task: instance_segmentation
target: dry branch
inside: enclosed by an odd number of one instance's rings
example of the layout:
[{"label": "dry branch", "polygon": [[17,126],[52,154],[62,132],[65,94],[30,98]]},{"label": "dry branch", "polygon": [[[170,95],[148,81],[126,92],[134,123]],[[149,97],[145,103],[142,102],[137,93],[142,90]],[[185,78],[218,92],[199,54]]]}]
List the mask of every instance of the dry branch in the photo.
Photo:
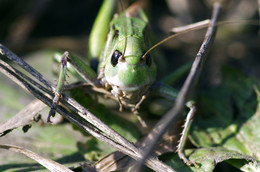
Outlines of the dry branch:
[{"label": "dry branch", "polygon": [[172,109],[169,110],[166,114],[155,126],[150,132],[146,138],[145,142],[148,146],[142,149],[145,153],[144,156],[141,161],[138,162],[138,164],[134,170],[135,171],[140,171],[142,165],[145,161],[152,153],[157,142],[172,124],[180,119],[185,104],[191,96],[192,91],[196,84],[200,74],[200,72],[202,69],[207,56],[206,55],[214,40],[215,35],[217,27],[217,22],[220,10],[220,4],[218,3],[214,3],[214,6],[211,21],[208,28],[206,33],[205,38],[196,56],[189,74],[181,90],[180,91],[175,103]]}]

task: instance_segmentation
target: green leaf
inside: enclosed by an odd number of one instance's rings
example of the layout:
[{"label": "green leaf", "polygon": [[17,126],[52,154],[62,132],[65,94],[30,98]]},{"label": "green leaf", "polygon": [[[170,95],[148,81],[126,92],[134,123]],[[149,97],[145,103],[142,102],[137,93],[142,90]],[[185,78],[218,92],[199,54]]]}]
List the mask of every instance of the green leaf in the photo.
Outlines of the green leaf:
[{"label": "green leaf", "polygon": [[170,153],[172,154],[165,155],[161,157],[162,160],[166,160],[165,162],[172,167],[177,171],[188,172],[194,171],[199,172],[206,172],[213,171],[215,167],[216,164],[225,161],[239,168],[248,169],[256,169],[260,170],[260,166],[256,164],[258,163],[252,157],[244,155],[234,151],[229,150],[224,148],[209,147],[207,148],[191,149],[186,150],[186,154],[189,156],[191,161],[196,162],[200,162],[195,166],[188,166],[183,163],[176,154]]},{"label": "green leaf", "polygon": [[[208,153],[213,151],[215,157],[211,158],[216,160],[216,156],[220,157],[221,161],[229,159],[235,159],[237,160],[227,161],[232,165],[242,170],[260,168],[259,164],[257,165],[256,161],[260,161],[260,107],[260,93],[256,95],[254,87],[260,86],[258,82],[252,78],[247,77],[237,70],[227,67],[222,70],[223,81],[221,85],[204,91],[197,101],[198,105],[198,113],[196,114],[196,118],[192,126],[190,138],[193,144],[199,147],[204,147],[201,157],[209,157]],[[250,159],[255,163],[247,162],[242,165],[237,165],[238,162],[242,160],[248,160]],[[204,160],[195,158],[194,160],[199,163],[205,164]],[[194,158],[193,154],[190,159]]]}]

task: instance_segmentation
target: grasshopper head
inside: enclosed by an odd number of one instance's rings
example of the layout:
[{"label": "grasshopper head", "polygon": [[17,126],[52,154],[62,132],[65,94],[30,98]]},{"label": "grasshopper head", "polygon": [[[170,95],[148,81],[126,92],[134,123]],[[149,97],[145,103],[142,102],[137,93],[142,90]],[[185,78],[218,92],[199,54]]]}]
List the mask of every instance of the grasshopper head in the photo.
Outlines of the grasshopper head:
[{"label": "grasshopper head", "polygon": [[99,66],[100,70],[99,77],[103,82],[106,88],[109,89],[111,88],[111,93],[116,97],[120,99],[120,102],[124,104],[129,107],[130,104],[137,104],[147,92],[147,91],[151,84],[155,81],[156,77],[156,67],[151,55],[149,54],[144,55],[148,48],[150,42],[147,36],[146,37],[147,22],[139,18],[125,17],[119,17],[114,19],[111,23],[110,31],[108,35],[108,39],[103,56],[104,61]]},{"label": "grasshopper head", "polygon": [[124,39],[120,40],[118,45],[112,54],[109,61],[104,70],[105,77],[107,82],[112,86],[117,86],[119,90],[130,92],[136,91],[142,88],[152,84],[155,80],[156,76],[156,68],[151,55],[147,54],[144,58],[143,56],[145,52],[144,43],[142,39],[135,37],[128,36]]}]

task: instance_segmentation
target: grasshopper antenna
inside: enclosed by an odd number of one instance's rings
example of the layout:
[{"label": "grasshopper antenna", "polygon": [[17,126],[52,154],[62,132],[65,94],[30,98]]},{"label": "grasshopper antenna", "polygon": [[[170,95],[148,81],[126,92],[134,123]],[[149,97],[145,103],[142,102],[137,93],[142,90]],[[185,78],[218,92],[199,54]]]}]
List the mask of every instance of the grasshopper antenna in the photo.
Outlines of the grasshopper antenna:
[{"label": "grasshopper antenna", "polygon": [[[209,26],[210,22],[210,19],[206,19],[206,20],[195,23],[193,23],[189,25],[178,27],[173,28],[171,31],[172,33],[176,33],[165,38],[159,42],[154,45],[144,53],[143,58],[145,58],[147,54],[155,48],[166,42],[171,39],[177,37],[181,35],[189,32],[192,31],[203,29]],[[231,21],[221,21],[216,23],[216,26],[222,25],[233,24],[246,24],[259,26],[260,25],[258,20],[235,20]]]}]

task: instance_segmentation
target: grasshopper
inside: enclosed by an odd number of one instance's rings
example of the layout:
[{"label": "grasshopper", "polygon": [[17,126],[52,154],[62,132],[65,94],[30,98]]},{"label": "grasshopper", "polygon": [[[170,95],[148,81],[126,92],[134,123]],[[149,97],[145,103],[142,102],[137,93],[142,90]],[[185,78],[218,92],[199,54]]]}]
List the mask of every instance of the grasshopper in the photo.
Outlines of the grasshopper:
[{"label": "grasshopper", "polygon": [[[67,61],[71,64],[87,83],[94,87],[101,89],[111,96],[119,102],[120,110],[124,108],[131,109],[132,112],[136,114],[139,107],[149,93],[150,92],[154,92],[167,98],[173,99],[177,96],[175,89],[156,81],[157,70],[156,63],[156,58],[158,59],[156,52],[149,49],[152,47],[152,42],[150,39],[148,23],[148,19],[141,6],[137,2],[120,14],[117,14],[112,17],[116,0],[104,0],[93,27],[90,35],[89,46],[89,56],[91,57],[90,66],[86,65],[85,62],[66,52],[61,57],[61,69],[56,91],[51,110],[48,117],[48,121],[50,121],[50,117],[55,115],[55,109],[58,103],[64,88],[64,83],[66,71],[66,65]],[[185,124],[185,128],[177,150],[181,159],[183,159],[186,164],[191,164],[182,153],[188,130],[192,120],[191,115],[189,117]]]}]

